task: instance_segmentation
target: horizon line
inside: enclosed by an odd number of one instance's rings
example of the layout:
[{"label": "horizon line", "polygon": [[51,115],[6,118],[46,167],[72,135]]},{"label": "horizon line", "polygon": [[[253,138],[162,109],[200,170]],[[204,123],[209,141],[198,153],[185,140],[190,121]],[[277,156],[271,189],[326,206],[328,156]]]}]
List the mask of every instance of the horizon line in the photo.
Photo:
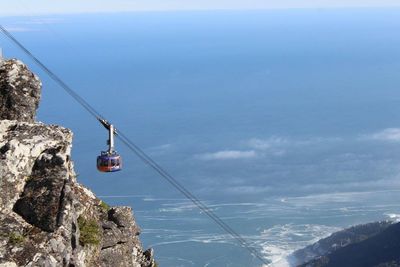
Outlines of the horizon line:
[{"label": "horizon line", "polygon": [[177,12],[181,13],[188,12],[213,12],[230,11],[234,12],[265,11],[274,11],[307,10],[319,10],[323,11],[328,10],[368,10],[375,9],[379,10],[390,9],[400,9],[400,3],[397,5],[375,6],[343,6],[307,7],[276,7],[254,8],[187,8],[165,9],[143,9],[121,10],[99,10],[65,11],[43,12],[35,12],[27,13],[29,12],[20,13],[0,14],[0,18],[9,17],[34,17],[41,16],[64,15],[86,15],[84,14],[92,15],[99,14],[142,13],[172,13]]}]

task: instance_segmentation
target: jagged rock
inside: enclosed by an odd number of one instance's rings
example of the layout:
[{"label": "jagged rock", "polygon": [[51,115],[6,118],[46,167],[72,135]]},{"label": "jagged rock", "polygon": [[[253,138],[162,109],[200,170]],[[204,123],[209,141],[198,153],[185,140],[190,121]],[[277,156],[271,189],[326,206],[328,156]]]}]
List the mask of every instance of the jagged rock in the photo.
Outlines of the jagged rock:
[{"label": "jagged rock", "polygon": [[[152,253],[144,252],[138,236],[140,231],[133,217],[131,207],[117,207],[109,208],[88,189],[77,183],[72,161],[70,157],[71,153],[72,135],[71,131],[62,127],[35,122],[33,120],[40,95],[40,82],[20,61],[5,61],[0,68],[0,155],[0,235],[0,267],[13,266],[108,266],[138,266],[142,267],[155,265]],[[9,109],[10,102],[14,106]]]},{"label": "jagged rock", "polygon": [[32,73],[21,61],[13,59],[11,60],[3,61],[0,67],[0,119],[15,120],[29,122],[33,122],[36,114],[36,110],[38,107],[40,99],[41,83],[37,76]]},{"label": "jagged rock", "polygon": [[72,166],[66,166],[72,164],[69,159],[72,140],[72,133],[67,129],[57,126],[49,126],[39,123],[32,124],[6,120],[0,120],[0,173],[2,178],[0,181],[0,188],[2,193],[0,196],[0,207],[8,210],[12,209],[23,190],[27,181],[32,177],[33,168],[39,157],[43,156],[50,150],[55,148],[59,149],[59,156],[63,157],[64,164],[73,176]]},{"label": "jagged rock", "polygon": [[108,220],[102,223],[103,233],[102,249],[100,255],[103,266],[140,266],[140,264],[131,261],[131,257],[132,253],[137,255],[141,260],[143,262],[147,262],[151,264],[153,257],[148,257],[145,252],[142,251],[134,245],[139,240],[135,237],[138,236],[140,231],[132,217],[132,211],[130,207],[116,207],[108,210]]},{"label": "jagged rock", "polygon": [[14,262],[4,262],[6,263],[2,263],[1,262],[0,267],[18,267],[18,265]]},{"label": "jagged rock", "polygon": [[101,262],[102,262],[101,266],[107,267],[108,266],[119,266],[123,267],[125,266],[140,267],[141,265],[137,262],[132,261],[132,257],[131,256],[133,251],[128,249],[127,247],[122,244],[116,244],[115,246],[104,249],[101,252]]},{"label": "jagged rock", "polygon": [[132,209],[129,207],[116,207],[111,209],[108,213],[108,216],[109,220],[114,222],[118,227],[126,228],[130,227],[134,227],[137,231],[135,235],[139,234],[139,230],[136,226],[136,224],[132,217]]},{"label": "jagged rock", "polygon": [[149,261],[154,258],[154,252],[153,248],[150,248],[148,249],[143,253],[147,260],[149,260]]},{"label": "jagged rock", "polygon": [[52,232],[60,225],[60,205],[64,199],[66,193],[65,189],[67,182],[71,182],[68,178],[68,169],[64,166],[64,161],[61,157],[57,155],[57,149],[51,149],[43,152],[36,161],[32,169],[32,173],[25,186],[22,194],[14,206],[14,211],[23,217],[27,222],[40,228],[45,231]]}]

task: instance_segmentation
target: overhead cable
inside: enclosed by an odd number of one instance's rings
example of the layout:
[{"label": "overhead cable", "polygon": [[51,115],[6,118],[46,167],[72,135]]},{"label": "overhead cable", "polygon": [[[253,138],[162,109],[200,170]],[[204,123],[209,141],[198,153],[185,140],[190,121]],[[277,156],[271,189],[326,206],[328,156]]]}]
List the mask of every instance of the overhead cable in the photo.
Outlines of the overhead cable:
[{"label": "overhead cable", "polygon": [[[117,137],[137,156],[147,165],[157,172],[162,177],[189,200],[194,204],[206,215],[217,224],[226,232],[234,238],[241,246],[249,251],[252,255],[260,260],[263,264],[268,265],[268,263],[257,250],[218,216],[205,204],[196,197],[175,178],[164,169],[149,156],[125,135],[121,130],[117,128]],[[52,71],[31,52],[23,45],[6,29],[0,24],[0,31],[7,37],[27,55],[55,82],[63,89],[88,112],[95,118],[100,121],[107,121],[100,113],[83,98],[70,87],[57,75]]]}]

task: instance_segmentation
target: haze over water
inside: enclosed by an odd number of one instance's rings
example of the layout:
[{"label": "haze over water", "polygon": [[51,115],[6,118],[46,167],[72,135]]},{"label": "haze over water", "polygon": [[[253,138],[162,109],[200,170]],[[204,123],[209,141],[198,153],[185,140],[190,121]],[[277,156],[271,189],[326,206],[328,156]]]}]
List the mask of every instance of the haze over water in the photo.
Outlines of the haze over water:
[{"label": "haze over water", "polygon": [[[400,9],[350,9],[322,10],[176,12],[161,12],[90,15],[66,15],[54,17],[17,17],[1,18],[2,22],[16,37],[90,103],[191,191],[208,205],[228,224],[252,243],[275,266],[285,265],[289,253],[337,230],[351,225],[396,217],[400,210],[400,35]],[[133,207],[136,219],[142,230],[141,239],[145,246],[153,246],[160,266],[262,266],[259,262],[173,188],[117,141],[117,149],[124,159],[124,171],[114,174],[101,174],[95,170],[95,160],[98,153],[106,148],[107,132],[24,55],[2,36],[0,40],[5,56],[20,58],[39,75],[44,84],[38,119],[46,123],[60,124],[74,131],[73,157],[79,181],[91,189],[111,205],[128,205]]]}]

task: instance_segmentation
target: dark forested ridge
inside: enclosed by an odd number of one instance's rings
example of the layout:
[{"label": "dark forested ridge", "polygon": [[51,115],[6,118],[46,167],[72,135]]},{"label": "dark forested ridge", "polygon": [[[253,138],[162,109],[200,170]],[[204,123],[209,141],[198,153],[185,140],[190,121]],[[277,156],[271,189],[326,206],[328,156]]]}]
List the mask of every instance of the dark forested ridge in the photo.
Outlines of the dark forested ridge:
[{"label": "dark forested ridge", "polygon": [[[392,266],[400,266],[400,223],[379,222],[375,223],[357,226],[341,231],[302,250],[297,251],[294,255],[300,259],[313,252],[317,252],[321,244],[327,249],[330,244],[330,249],[315,257],[314,259],[300,265],[302,267],[314,266],[339,267],[362,267],[377,266],[381,267]],[[347,241],[347,245],[340,242]]]}]

